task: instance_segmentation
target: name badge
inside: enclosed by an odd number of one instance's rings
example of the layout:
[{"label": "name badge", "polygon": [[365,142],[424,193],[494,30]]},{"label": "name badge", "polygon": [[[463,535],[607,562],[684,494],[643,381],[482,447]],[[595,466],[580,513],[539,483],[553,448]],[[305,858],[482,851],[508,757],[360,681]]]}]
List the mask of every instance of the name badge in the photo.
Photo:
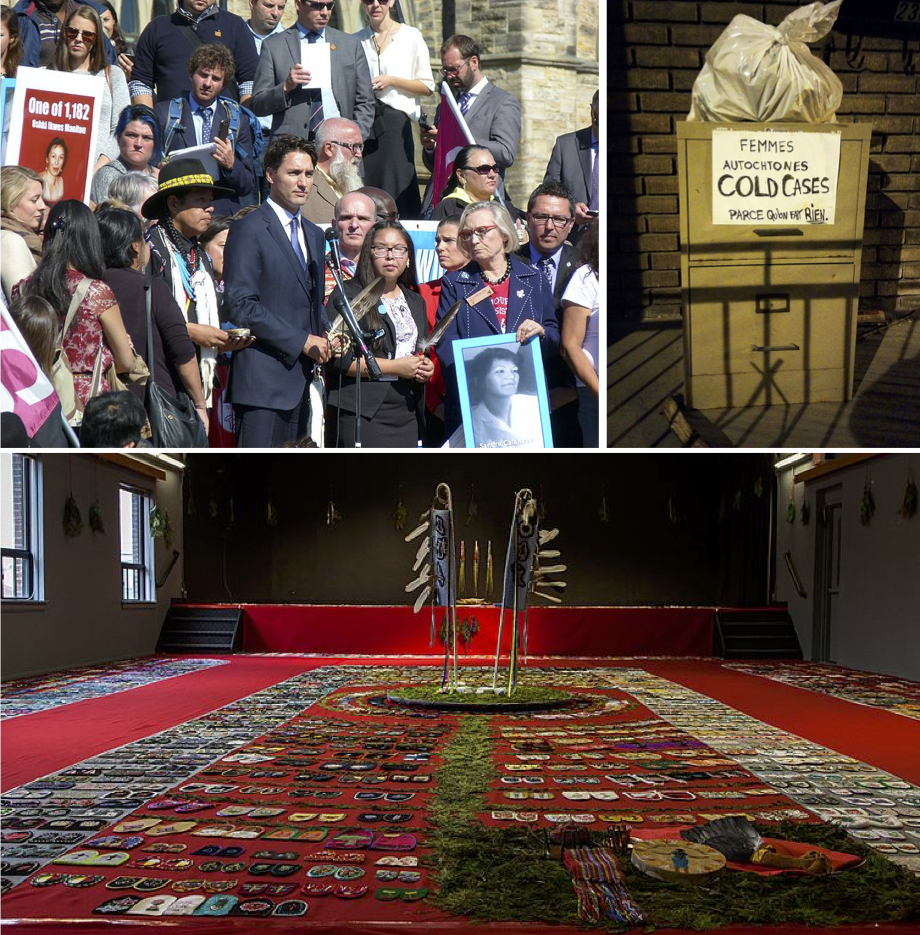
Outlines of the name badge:
[{"label": "name badge", "polygon": [[484,286],[484,287],[466,298],[467,304],[471,306],[476,304],[481,301],[490,297],[493,295],[493,290],[488,286]]}]

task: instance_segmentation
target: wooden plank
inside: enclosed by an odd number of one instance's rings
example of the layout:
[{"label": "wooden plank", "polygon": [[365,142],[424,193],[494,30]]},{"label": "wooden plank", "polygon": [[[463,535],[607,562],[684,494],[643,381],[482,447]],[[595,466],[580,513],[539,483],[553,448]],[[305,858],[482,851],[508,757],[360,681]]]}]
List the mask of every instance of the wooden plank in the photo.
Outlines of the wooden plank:
[{"label": "wooden plank", "polygon": [[111,463],[139,474],[161,481],[165,481],[167,477],[167,471],[131,455],[115,453],[101,454],[94,455],[100,460]]},{"label": "wooden plank", "polygon": [[809,483],[853,466],[859,463],[881,457],[881,453],[855,453],[851,454],[845,454],[827,461],[823,462],[808,470],[795,475],[793,483]]}]

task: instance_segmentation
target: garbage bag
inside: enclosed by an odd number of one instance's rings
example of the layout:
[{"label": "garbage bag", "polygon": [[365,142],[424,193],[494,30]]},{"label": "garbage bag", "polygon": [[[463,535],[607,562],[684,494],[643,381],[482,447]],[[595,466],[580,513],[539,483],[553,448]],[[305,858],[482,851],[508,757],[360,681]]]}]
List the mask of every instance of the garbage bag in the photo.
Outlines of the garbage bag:
[{"label": "garbage bag", "polygon": [[706,55],[706,61],[694,84],[691,109],[687,119],[700,122],[779,121],[817,123],[836,122],[836,111],[842,99],[842,84],[825,63],[811,53],[806,44],[824,37],[834,25],[841,0],[828,3],[814,2],[791,13],[776,28],[744,15],[736,15]]}]

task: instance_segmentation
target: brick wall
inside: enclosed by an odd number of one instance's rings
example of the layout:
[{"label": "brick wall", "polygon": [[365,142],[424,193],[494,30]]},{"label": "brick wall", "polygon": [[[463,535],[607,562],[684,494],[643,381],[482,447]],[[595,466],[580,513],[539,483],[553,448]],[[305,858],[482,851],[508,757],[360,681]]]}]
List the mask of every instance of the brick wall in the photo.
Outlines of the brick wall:
[{"label": "brick wall", "polygon": [[[679,214],[675,123],[689,112],[692,86],[710,46],[734,16],[741,13],[774,25],[800,5],[779,2],[741,3],[652,0],[619,0],[609,6],[608,97],[609,182],[608,241],[609,294],[616,297],[613,314],[623,317],[658,316],[680,312]],[[920,78],[906,72],[901,40],[863,38],[857,53],[847,53],[847,35],[835,31],[811,50],[827,62],[843,84],[844,97],[837,115],[840,123],[869,122],[873,128],[869,171],[860,298],[860,310],[881,309],[890,318],[920,306]]]}]

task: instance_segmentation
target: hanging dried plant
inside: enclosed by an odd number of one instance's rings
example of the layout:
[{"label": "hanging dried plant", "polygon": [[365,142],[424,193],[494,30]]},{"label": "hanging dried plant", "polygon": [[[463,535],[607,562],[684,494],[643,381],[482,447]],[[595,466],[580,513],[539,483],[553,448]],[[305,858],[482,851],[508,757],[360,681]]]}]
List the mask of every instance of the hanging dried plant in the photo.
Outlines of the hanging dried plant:
[{"label": "hanging dried plant", "polygon": [[795,503],[794,498],[790,498],[787,506],[786,515],[786,521],[789,523],[794,523],[796,516],[796,507]]},{"label": "hanging dried plant", "polygon": [[398,484],[398,493],[397,504],[394,513],[395,528],[399,531],[405,528],[407,517],[407,511],[403,502],[403,484]]},{"label": "hanging dried plant", "polygon": [[469,495],[465,519],[466,526],[470,526],[473,522],[478,513],[478,505],[475,498],[475,489],[473,484],[470,484],[469,491]]},{"label": "hanging dried plant", "polygon": [[860,522],[864,525],[869,525],[874,515],[876,507],[874,496],[871,489],[871,478],[867,470],[862,499],[861,499],[859,508],[860,512]]},{"label": "hanging dried plant", "polygon": [[912,476],[912,472],[909,471],[905,489],[904,498],[901,506],[898,512],[903,518],[907,519],[911,518],[916,514],[918,506],[918,490]]},{"label": "hanging dried plant", "polygon": [[149,516],[149,525],[150,533],[153,538],[165,538],[167,529],[168,521],[166,515],[156,504],[151,510]]},{"label": "hanging dried plant", "polygon": [[90,507],[88,515],[89,523],[91,530],[95,533],[105,533],[101,504],[97,498]]},{"label": "hanging dried plant", "polygon": [[339,511],[334,500],[334,485],[330,484],[329,491],[329,500],[327,504],[326,515],[326,524],[329,528],[334,527],[337,522],[343,519],[342,515]]},{"label": "hanging dried plant", "polygon": [[673,525],[679,524],[681,520],[674,495],[670,495],[668,501],[668,516],[669,522]]},{"label": "hanging dried plant", "polygon": [[276,527],[278,523],[277,511],[272,501],[268,501],[266,508],[266,525],[270,527]]},{"label": "hanging dried plant", "polygon": [[65,537],[72,538],[78,536],[83,532],[83,522],[80,510],[72,494],[65,499],[62,524]]},{"label": "hanging dried plant", "polygon": [[[480,630],[476,616],[458,618],[457,623],[457,640],[464,652],[469,652],[473,640]],[[449,615],[445,614],[438,631],[438,639],[442,646],[446,646],[452,644],[452,630],[449,619]]]}]

